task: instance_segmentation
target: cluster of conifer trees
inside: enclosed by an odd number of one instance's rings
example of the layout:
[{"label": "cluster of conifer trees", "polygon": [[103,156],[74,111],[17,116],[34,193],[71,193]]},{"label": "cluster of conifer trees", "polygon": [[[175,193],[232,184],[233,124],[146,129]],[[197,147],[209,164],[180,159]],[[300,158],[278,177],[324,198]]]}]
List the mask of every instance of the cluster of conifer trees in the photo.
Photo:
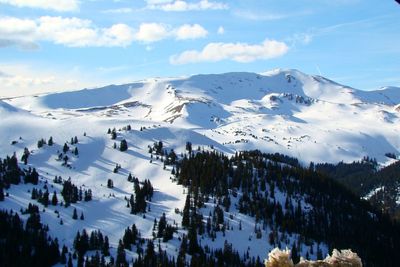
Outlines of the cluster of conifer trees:
[{"label": "cluster of conifer trees", "polygon": [[[325,175],[310,168],[304,168],[299,165],[296,159],[266,154],[256,151],[238,153],[230,158],[218,152],[203,152],[190,154],[179,161],[175,168],[178,182],[188,187],[189,193],[183,213],[182,225],[188,228],[188,235],[189,243],[196,243],[195,237],[191,232],[202,233],[204,227],[197,211],[210,196],[215,198],[225,209],[229,211],[229,197],[239,197],[238,206],[240,212],[254,217],[261,227],[272,229],[268,236],[271,245],[278,247],[285,238],[285,232],[299,234],[299,240],[293,244],[292,250],[296,252],[314,240],[327,243],[330,249],[335,248],[345,248],[349,247],[356,251],[367,264],[374,266],[382,265],[387,266],[395,266],[397,261],[388,255],[393,255],[400,247],[400,230],[399,226],[346,188]],[[224,227],[223,216],[217,215],[220,211],[216,209],[210,220],[219,220],[218,224]],[[277,190],[287,195],[286,199],[283,205],[274,197]],[[310,210],[304,210],[302,207],[303,203],[311,206]],[[200,249],[196,245],[192,245],[197,254]],[[212,231],[219,230],[215,226]]]},{"label": "cluster of conifer trees", "polygon": [[[108,237],[103,235],[100,231],[92,231],[89,235],[84,228],[81,233],[78,231],[74,240],[74,248],[77,254],[78,260],[78,266],[83,266],[84,258],[87,251],[91,251],[96,250],[101,252],[101,259],[98,263],[102,262],[105,263],[104,256],[110,256],[109,249],[109,242]],[[87,261],[90,261],[90,258],[87,257]],[[97,256],[96,258],[93,260],[96,260]]]},{"label": "cluster of conifer trees", "polygon": [[[172,174],[177,182],[187,187],[188,193],[182,215],[182,226],[187,229],[187,235],[183,235],[177,257],[169,258],[159,243],[157,250],[154,241],[143,239],[134,224],[127,228],[119,243],[116,258],[105,259],[109,254],[108,238],[98,231],[77,233],[74,243],[78,266],[128,266],[124,249],[132,250],[135,245],[139,257],[132,262],[133,266],[263,266],[260,259],[238,254],[228,242],[223,249],[212,250],[199,244],[198,235],[207,235],[213,240],[218,232],[230,231],[231,227],[225,219],[231,208],[231,201],[236,198],[238,212],[254,217],[256,221],[254,230],[256,238],[266,238],[272,246],[282,246],[292,233],[300,237],[291,246],[294,261],[300,257],[299,252],[314,242],[327,244],[329,248],[351,248],[359,254],[367,266],[396,266],[398,261],[392,256],[400,250],[400,226],[359,197],[380,182],[384,189],[370,199],[377,207],[384,207],[379,203],[387,203],[383,210],[391,214],[396,214],[398,208],[396,203],[398,176],[400,162],[379,171],[376,170],[376,161],[368,158],[352,164],[311,164],[306,168],[301,166],[298,160],[281,154],[267,154],[256,151],[240,152],[231,157],[214,151],[193,151],[191,142],[187,143],[186,148],[189,153],[178,157],[172,149],[169,153],[160,141],[149,147],[149,152],[161,157],[166,165],[172,165]],[[23,214],[29,214],[25,227],[17,213],[0,211],[0,260],[1,266],[50,266],[58,262],[72,266],[72,259],[66,248],[59,249],[57,239],[52,239],[47,235],[48,227],[41,224],[38,206],[30,204]],[[12,184],[19,184],[22,176],[25,183],[38,184],[39,175],[34,168],[20,170],[15,154],[0,161],[0,201],[4,199],[4,191]],[[133,183],[134,192],[126,203],[133,214],[146,212],[146,202],[151,200],[154,190],[149,180],[141,182],[131,175],[127,179]],[[71,181],[56,177],[54,181],[63,184],[61,194],[66,204],[92,200],[92,191],[76,187]],[[154,224],[154,240],[166,242],[173,238],[177,226],[168,224],[164,213]],[[43,191],[32,188],[32,199],[36,199],[45,206],[59,203],[55,191],[51,200],[49,190]],[[210,198],[216,204],[205,219],[201,210]],[[284,203],[276,198],[277,191],[286,196]],[[312,246],[308,253],[322,257],[320,250],[312,251]],[[25,149],[22,160],[27,162],[30,152]],[[92,249],[97,253],[89,257],[84,255]],[[265,237],[261,229],[271,229]],[[191,256],[190,264],[186,262],[186,254]],[[71,145],[78,142],[76,137],[71,139]],[[116,130],[108,132],[116,138]],[[64,154],[69,150],[64,145]]]},{"label": "cluster of conifer trees", "polygon": [[90,201],[92,198],[92,193],[91,189],[84,190],[81,188],[78,189],[78,187],[72,183],[70,179],[63,181],[63,187],[61,193],[64,199],[65,205],[67,206],[72,203],[76,203],[78,201],[82,201],[82,200],[86,201]]},{"label": "cluster of conifer trees", "polygon": [[369,201],[371,204],[384,213],[399,221],[400,217],[400,206],[398,202],[398,197],[400,193],[399,182],[400,184],[400,162],[396,161],[390,165],[383,168],[378,168],[376,160],[365,157],[363,160],[350,163],[328,164],[316,164],[315,169],[324,174],[341,183],[360,197],[370,196]]},{"label": "cluster of conifer trees", "polygon": [[20,176],[21,176],[22,172],[18,165],[18,161],[16,156],[14,153],[14,155],[10,157],[8,156],[3,160],[0,159],[0,186],[3,188],[9,188],[11,184],[15,184],[15,185],[19,184],[21,180]]},{"label": "cluster of conifer trees", "polygon": [[127,207],[131,209],[131,214],[143,213],[147,212],[146,211],[147,204],[146,201],[150,201],[153,195],[154,191],[153,187],[150,181],[146,179],[143,183],[142,181],[142,186],[140,186],[140,183],[137,177],[133,178],[133,177],[129,180],[133,182],[134,193],[135,195],[131,194],[130,198],[127,202]]},{"label": "cluster of conifer trees", "polygon": [[60,261],[60,253],[58,241],[57,239],[53,239],[47,234],[48,230],[47,226],[41,225],[39,213],[36,210],[31,208],[29,217],[25,224],[16,212],[0,210],[0,266],[52,266]]}]

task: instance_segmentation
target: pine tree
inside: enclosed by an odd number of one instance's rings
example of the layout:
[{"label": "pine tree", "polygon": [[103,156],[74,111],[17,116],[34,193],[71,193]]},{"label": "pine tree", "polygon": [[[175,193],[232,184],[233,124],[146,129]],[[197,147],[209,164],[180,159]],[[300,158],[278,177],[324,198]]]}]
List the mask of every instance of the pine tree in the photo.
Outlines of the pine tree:
[{"label": "pine tree", "polygon": [[51,146],[55,143],[54,142],[52,137],[51,135],[48,141],[48,145]]},{"label": "pine tree", "polygon": [[157,237],[160,238],[162,237],[165,229],[167,225],[165,213],[163,213],[158,223],[158,230]]},{"label": "pine tree", "polygon": [[182,238],[182,239],[178,255],[177,260],[177,267],[182,267],[186,266],[186,261],[187,243],[187,236],[184,234]]},{"label": "pine tree", "polygon": [[197,237],[197,235],[196,226],[194,222],[191,222],[188,233],[188,241],[189,239],[188,252],[191,256],[192,255],[198,252],[199,248]]},{"label": "pine tree", "polygon": [[113,182],[111,179],[108,179],[107,182],[107,187],[109,188],[113,188],[114,187]]},{"label": "pine tree", "polygon": [[87,201],[85,202],[92,200],[92,193],[91,189],[87,189],[89,190],[85,190],[84,195],[84,201]]},{"label": "pine tree", "polygon": [[108,256],[110,255],[109,250],[109,241],[108,236],[105,236],[104,239],[104,243],[101,249],[101,251],[104,256]]},{"label": "pine tree", "polygon": [[22,160],[26,166],[28,162],[28,158],[30,154],[30,153],[28,149],[28,148],[25,147],[24,150],[23,154],[21,158],[21,162]]},{"label": "pine tree", "polygon": [[43,194],[41,199],[40,200],[41,203],[46,207],[48,206],[49,202],[49,193],[47,189]]},{"label": "pine tree", "polygon": [[131,194],[129,202],[131,210],[132,211],[129,213],[134,214],[136,213],[136,210],[134,198],[133,194]]},{"label": "pine tree", "polygon": [[75,209],[74,207],[72,219],[77,220],[78,218],[76,207]]},{"label": "pine tree", "polygon": [[299,262],[300,258],[299,253],[298,255],[298,250],[296,245],[294,241],[291,252],[291,256],[292,258],[295,263]]},{"label": "pine tree", "polygon": [[186,198],[185,205],[183,210],[182,225],[184,227],[188,227],[190,223],[190,195],[188,194]]},{"label": "pine tree", "polygon": [[192,143],[191,142],[187,142],[186,145],[186,149],[190,155],[192,152]]},{"label": "pine tree", "polygon": [[40,139],[37,143],[37,147],[39,148],[43,147],[43,146],[45,143],[44,139]]},{"label": "pine tree", "polygon": [[4,196],[4,191],[2,182],[0,182],[0,201],[4,201],[5,195]]},{"label": "pine tree", "polygon": [[120,267],[124,267],[128,266],[128,264],[126,260],[126,255],[123,244],[121,240],[119,240],[119,242],[117,250],[117,254],[115,266]]},{"label": "pine tree", "polygon": [[131,249],[131,245],[133,244],[132,236],[132,232],[130,228],[128,227],[125,231],[122,241],[123,241],[124,248],[129,250]]},{"label": "pine tree", "polygon": [[66,153],[69,149],[69,147],[66,142],[63,147],[63,153]]},{"label": "pine tree", "polygon": [[64,164],[65,165],[67,165],[69,158],[66,154],[63,158]]},{"label": "pine tree", "polygon": [[73,267],[73,265],[72,261],[73,263],[72,259],[71,254],[69,254],[67,266],[68,264],[68,267]]},{"label": "pine tree", "polygon": [[53,206],[56,206],[58,203],[57,194],[56,196],[56,192],[55,190],[52,197],[52,201],[51,201]]},{"label": "pine tree", "polygon": [[84,215],[82,211],[80,218],[80,220],[84,220]]},{"label": "pine tree", "polygon": [[156,256],[154,249],[154,244],[152,240],[148,240],[146,249],[144,258],[143,260],[144,266],[155,266]]},{"label": "pine tree", "polygon": [[120,151],[126,151],[128,149],[128,145],[126,140],[124,138],[122,141],[121,139],[120,146]]}]

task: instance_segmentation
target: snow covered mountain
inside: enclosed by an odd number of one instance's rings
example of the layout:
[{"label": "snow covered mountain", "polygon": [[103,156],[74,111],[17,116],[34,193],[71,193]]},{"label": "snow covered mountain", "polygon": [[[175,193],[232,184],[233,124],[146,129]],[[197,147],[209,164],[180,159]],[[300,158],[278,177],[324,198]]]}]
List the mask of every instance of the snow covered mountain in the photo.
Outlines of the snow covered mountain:
[{"label": "snow covered mountain", "polygon": [[307,75],[296,70],[283,70],[277,69],[263,74],[247,73],[232,73],[213,75],[198,75],[187,78],[172,79],[152,79],[125,85],[113,85],[95,89],[59,93],[30,97],[25,97],[7,100],[8,104],[26,110],[39,117],[58,120],[67,119],[78,126],[83,119],[97,122],[111,120],[123,123],[128,122],[160,125],[170,129],[181,129],[209,139],[209,144],[219,143],[227,151],[244,150],[257,148],[264,151],[279,152],[297,157],[304,162],[332,162],[357,160],[365,156],[376,158],[380,162],[386,162],[385,153],[397,153],[400,146],[398,137],[400,128],[399,123],[400,88],[388,87],[373,91],[361,91],[334,82],[323,77]]},{"label": "snow covered mountain", "polygon": [[[10,187],[4,202],[0,202],[0,208],[18,211],[37,201],[31,199],[32,188],[57,192],[60,199],[63,186],[53,177],[71,178],[71,182],[84,190],[89,189],[93,192],[93,201],[73,203],[69,207],[49,206],[40,211],[41,220],[49,225],[51,236],[57,237],[60,243],[72,248],[75,234],[84,228],[90,230],[100,230],[110,238],[111,254],[115,256],[118,243],[126,228],[134,223],[144,238],[152,238],[154,221],[165,215],[169,224],[179,226],[172,241],[159,245],[169,255],[177,255],[184,230],[180,225],[188,188],[173,181],[173,165],[164,166],[160,155],[148,152],[154,143],[162,141],[164,148],[179,155],[185,153],[189,141],[195,150],[216,150],[232,156],[237,151],[258,149],[268,153],[280,153],[298,158],[306,167],[309,162],[333,162],[358,160],[366,156],[377,159],[382,165],[392,161],[385,154],[390,153],[398,155],[400,147],[399,132],[400,88],[389,87],[367,92],[341,85],[323,77],[307,75],[296,70],[275,70],[264,73],[232,73],[212,75],[198,75],[185,78],[150,79],[125,85],[112,85],[100,88],[0,100],[0,159],[16,154],[19,159],[28,149],[29,157],[26,165],[20,163],[21,169],[34,168],[40,173],[37,186],[29,183]],[[201,238],[200,243],[212,249],[224,248],[226,239],[239,254],[262,259],[273,246],[267,236],[276,230],[258,221],[252,215],[239,212],[239,200],[231,196],[232,210],[223,212],[225,220],[232,229],[222,233],[218,232],[215,238]],[[152,200],[147,200],[150,210],[143,215],[131,215],[126,205],[134,187],[127,179],[129,172],[141,181],[149,179],[155,190]],[[273,204],[285,206],[289,200],[305,210],[312,210],[313,206],[307,201],[307,195],[289,195],[285,191],[266,185],[273,193]],[[328,253],[328,246],[324,240],[308,240],[298,251],[302,256],[314,252],[310,257],[315,259],[318,253]],[[300,238],[298,233],[285,233],[278,244],[291,247]],[[204,218],[216,210],[216,198],[211,198],[200,211]],[[51,135],[55,143],[38,148],[38,140],[49,140]],[[73,208],[84,214],[85,220],[72,219]],[[122,153],[118,148],[122,139],[127,141],[129,149]],[[116,128],[116,138],[111,140],[107,130]],[[127,251],[127,258],[137,258],[137,252]],[[113,181],[113,187],[107,186],[109,180]],[[64,152],[64,143],[70,148]],[[76,135],[79,142],[73,142]],[[255,237],[260,233],[264,238]]]}]

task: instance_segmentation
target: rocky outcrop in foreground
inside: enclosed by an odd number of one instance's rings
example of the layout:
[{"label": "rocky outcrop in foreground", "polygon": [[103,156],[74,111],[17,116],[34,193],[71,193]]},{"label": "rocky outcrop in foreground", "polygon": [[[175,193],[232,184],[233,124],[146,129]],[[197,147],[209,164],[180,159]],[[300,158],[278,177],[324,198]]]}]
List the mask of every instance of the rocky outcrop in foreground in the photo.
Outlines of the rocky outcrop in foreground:
[{"label": "rocky outcrop in foreground", "polygon": [[283,250],[276,248],[268,254],[268,258],[265,262],[265,267],[329,267],[362,267],[362,263],[360,257],[355,253],[350,250],[341,250],[341,251],[334,249],[331,256],[329,254],[324,260],[310,261],[301,259],[299,263],[294,264],[291,258],[291,253],[289,249]]}]

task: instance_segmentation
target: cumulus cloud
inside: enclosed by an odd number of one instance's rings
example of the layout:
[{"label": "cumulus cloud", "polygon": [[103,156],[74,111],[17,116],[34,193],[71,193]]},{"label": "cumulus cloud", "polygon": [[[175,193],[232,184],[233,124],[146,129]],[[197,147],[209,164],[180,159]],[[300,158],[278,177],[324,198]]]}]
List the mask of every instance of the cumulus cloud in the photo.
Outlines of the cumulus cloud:
[{"label": "cumulus cloud", "polygon": [[225,60],[232,60],[237,62],[246,63],[258,60],[264,60],[278,57],[286,54],[289,48],[285,43],[273,40],[266,40],[260,44],[234,43],[210,43],[204,47],[201,51],[193,50],[184,51],[181,54],[170,56],[170,63],[175,65],[202,62],[215,62]]},{"label": "cumulus cloud", "polygon": [[136,40],[141,41],[147,43],[156,42],[168,38],[174,38],[178,40],[195,39],[206,37],[208,33],[201,25],[197,24],[189,25],[191,24],[185,24],[181,26],[176,28],[172,28],[171,26],[160,23],[142,23],[139,28],[135,36]]},{"label": "cumulus cloud", "polygon": [[176,30],[176,39],[181,40],[190,39],[194,39],[206,37],[208,33],[201,25],[197,24],[189,25],[190,24],[186,24],[181,26]]},{"label": "cumulus cloud", "polygon": [[37,46],[37,41],[49,41],[71,47],[100,46],[120,46],[124,47],[130,45],[134,39],[134,32],[127,24],[115,24],[108,28],[100,28],[95,26],[91,21],[77,18],[69,18],[44,16],[37,19],[23,19],[12,17],[4,17],[0,18],[0,42],[0,46],[17,46],[22,48],[33,47]]},{"label": "cumulus cloud", "polygon": [[90,20],[73,17],[69,18],[48,16],[43,16],[37,19],[24,19],[13,17],[0,17],[0,48],[4,47],[15,46],[22,49],[27,50],[37,49],[39,41],[47,41],[70,47],[127,47],[135,41],[146,43],[150,43],[160,41],[169,38],[174,38],[178,40],[194,39],[206,37],[208,33],[200,24],[187,24],[174,28],[169,25],[158,23],[142,23],[136,31],[128,25],[120,23],[112,25],[109,27],[98,27]]},{"label": "cumulus cloud", "polygon": [[79,1],[77,0],[0,0],[0,4],[7,4],[18,7],[22,7],[37,8],[44,9],[53,10],[61,12],[68,11],[75,11],[79,9]]},{"label": "cumulus cloud", "polygon": [[225,31],[224,27],[220,26],[217,31],[217,33],[221,35],[225,33]]},{"label": "cumulus cloud", "polygon": [[228,9],[228,5],[224,3],[205,0],[202,0],[198,2],[190,2],[183,0],[147,0],[148,8],[151,9],[179,12],[197,10],[219,10]]},{"label": "cumulus cloud", "polygon": [[159,23],[142,23],[139,27],[139,29],[135,36],[136,39],[140,41],[147,42],[154,42],[159,41],[166,38],[170,35],[169,29],[168,28],[169,26]]},{"label": "cumulus cloud", "polygon": [[104,42],[110,45],[115,46],[127,46],[131,44],[134,37],[133,31],[129,26],[125,24],[119,23],[120,24],[115,24],[108,28],[103,29],[103,36]]}]

